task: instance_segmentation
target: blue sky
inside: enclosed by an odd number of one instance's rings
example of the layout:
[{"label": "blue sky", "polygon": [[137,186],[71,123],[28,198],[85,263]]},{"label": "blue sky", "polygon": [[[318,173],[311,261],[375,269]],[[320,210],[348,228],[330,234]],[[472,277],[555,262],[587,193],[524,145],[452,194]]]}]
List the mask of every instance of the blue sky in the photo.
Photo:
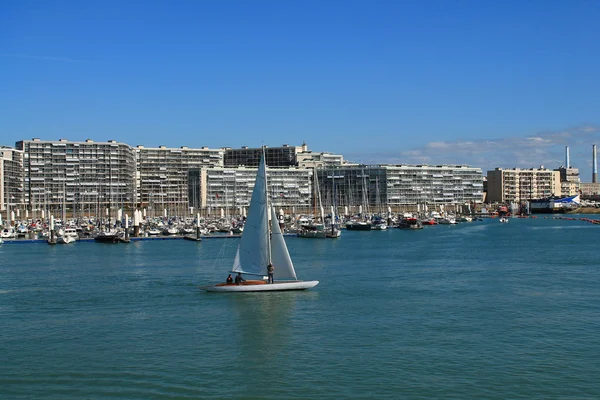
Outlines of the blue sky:
[{"label": "blue sky", "polygon": [[488,169],[495,167],[557,167],[564,163],[564,145],[571,145],[571,162],[582,170],[582,179],[589,181],[591,173],[591,143],[600,143],[599,99],[600,43],[600,1],[198,1],[13,1],[0,4],[0,144],[12,145],[19,139],[119,140],[132,145],[209,147],[299,144],[305,140],[312,150],[342,153],[349,159],[368,163],[391,162],[464,163]]}]

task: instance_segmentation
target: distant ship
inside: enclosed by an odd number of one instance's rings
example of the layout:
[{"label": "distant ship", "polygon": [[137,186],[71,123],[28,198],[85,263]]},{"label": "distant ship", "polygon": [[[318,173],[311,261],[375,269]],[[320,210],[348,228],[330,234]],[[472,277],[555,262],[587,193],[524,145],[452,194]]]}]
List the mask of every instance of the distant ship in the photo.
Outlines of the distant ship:
[{"label": "distant ship", "polygon": [[580,195],[574,195],[576,196],[560,197],[553,197],[544,199],[530,200],[530,213],[564,213],[575,209],[580,206]]}]

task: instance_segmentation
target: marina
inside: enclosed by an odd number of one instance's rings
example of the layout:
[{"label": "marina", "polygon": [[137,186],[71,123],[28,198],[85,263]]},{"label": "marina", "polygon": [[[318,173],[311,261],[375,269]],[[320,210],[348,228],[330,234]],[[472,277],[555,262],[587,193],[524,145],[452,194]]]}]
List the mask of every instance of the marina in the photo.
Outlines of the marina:
[{"label": "marina", "polygon": [[[446,225],[452,225],[458,223],[453,219],[440,218],[437,222],[435,218],[427,217],[420,221],[415,217],[407,217],[399,222],[391,225],[384,225],[383,229],[378,228],[382,223],[373,224],[359,223],[352,221],[346,224],[342,224],[339,228],[345,230],[374,231],[379,230],[383,230],[388,227],[392,228],[407,229],[423,229],[423,226]],[[157,241],[172,240],[186,240],[199,242],[209,239],[239,239],[242,234],[227,233],[221,232],[221,233],[198,235],[200,236],[188,235],[157,235],[131,236],[126,240],[116,240],[115,242]],[[600,224],[600,219],[589,216],[580,216],[576,214],[573,217],[569,216],[539,217],[535,215],[506,217],[497,218],[497,222],[507,222],[511,219],[533,219],[540,218],[557,220],[562,221],[582,221],[594,224]],[[27,238],[23,237],[19,238],[7,237],[9,238],[1,238],[0,243],[13,244],[46,244],[49,240],[45,238]],[[292,228],[288,228],[281,234],[286,237],[308,237],[305,232],[297,232]],[[98,241],[93,237],[79,238],[75,241],[85,243],[90,243]],[[459,222],[472,222],[475,220],[471,217],[460,217]],[[341,231],[337,231],[336,235],[327,236],[323,235],[322,238],[329,237],[336,238],[341,237]],[[486,219],[496,220],[494,216],[486,215]],[[475,221],[479,220],[482,221],[483,217],[476,217]],[[368,226],[368,229],[355,227],[358,226]],[[321,238],[320,236],[311,236],[314,238]],[[398,219],[394,217],[394,222]],[[49,236],[47,232],[46,235],[40,236]]]}]

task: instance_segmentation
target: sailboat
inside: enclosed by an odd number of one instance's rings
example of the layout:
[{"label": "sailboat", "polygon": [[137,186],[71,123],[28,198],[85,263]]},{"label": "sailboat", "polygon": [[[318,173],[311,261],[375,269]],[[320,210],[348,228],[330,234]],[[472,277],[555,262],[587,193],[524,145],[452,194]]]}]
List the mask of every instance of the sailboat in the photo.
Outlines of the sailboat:
[{"label": "sailboat", "polygon": [[[314,204],[315,208],[314,213],[314,219],[306,223],[302,224],[300,229],[297,234],[298,237],[305,238],[316,238],[323,239],[327,238],[327,233],[325,229],[324,218],[324,210],[321,202],[320,191],[318,181],[316,167],[313,169],[314,191]],[[320,223],[319,220],[317,206],[320,211]]]},{"label": "sailboat", "polygon": [[[296,273],[281,231],[275,209],[268,204],[266,168],[264,150],[263,151],[251,199],[250,206],[231,272],[246,275],[261,277],[261,279],[243,281],[239,284],[221,283],[215,285],[203,287],[204,290],[212,292],[244,292],[302,290],[316,286],[320,281],[302,281],[297,279]],[[274,283],[267,283],[267,266],[271,263],[275,266],[274,277]],[[272,218],[269,223],[269,213]]]}]

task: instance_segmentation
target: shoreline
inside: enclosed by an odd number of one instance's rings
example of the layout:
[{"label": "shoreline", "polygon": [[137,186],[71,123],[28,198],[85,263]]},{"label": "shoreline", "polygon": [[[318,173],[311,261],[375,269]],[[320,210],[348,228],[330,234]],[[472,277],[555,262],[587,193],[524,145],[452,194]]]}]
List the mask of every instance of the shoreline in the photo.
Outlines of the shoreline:
[{"label": "shoreline", "polygon": [[566,214],[600,214],[600,208],[592,207],[581,207],[565,213]]}]

